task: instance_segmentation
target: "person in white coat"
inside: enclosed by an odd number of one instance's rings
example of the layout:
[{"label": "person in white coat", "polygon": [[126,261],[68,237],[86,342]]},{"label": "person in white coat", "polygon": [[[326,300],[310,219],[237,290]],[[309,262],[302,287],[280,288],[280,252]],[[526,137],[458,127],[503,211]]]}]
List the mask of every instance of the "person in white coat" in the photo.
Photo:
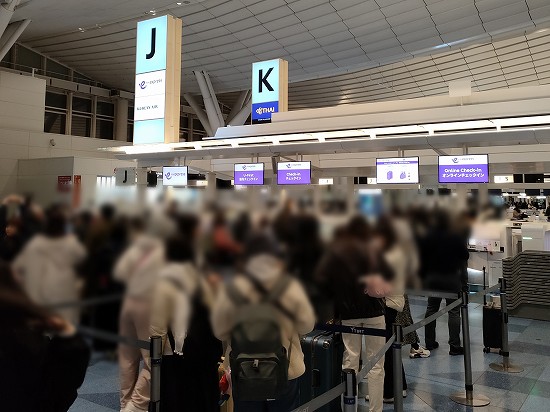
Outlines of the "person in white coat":
[{"label": "person in white coat", "polygon": [[195,265],[194,239],[192,234],[181,233],[166,242],[167,265],[160,271],[154,294],[151,318],[151,336],[161,336],[165,355],[163,363],[174,361],[162,376],[161,396],[167,412],[219,412],[218,364],[222,354],[222,343],[214,337],[210,321],[210,309],[214,303],[211,289],[205,278]]},{"label": "person in white coat", "polygon": [[[44,233],[37,234],[32,238],[13,262],[12,269],[25,291],[34,303],[43,306],[49,306],[62,303],[74,302],[79,299],[82,284],[76,273],[76,266],[86,258],[86,251],[84,247],[73,234],[67,232],[67,220],[62,208],[56,207],[47,211],[47,219]],[[77,306],[52,309],[67,321],[73,324],[78,324],[80,319],[80,310]]]},{"label": "person in white coat", "polygon": [[[164,244],[160,238],[144,231],[144,222],[135,218],[132,222],[133,241],[117,262],[114,269],[114,278],[125,284],[126,289],[119,322],[119,334],[130,339],[143,340],[149,340],[151,302],[152,296],[158,273],[165,263],[164,250]],[[138,349],[128,345],[119,345],[120,406],[122,412],[147,412],[150,396],[150,359],[148,350]],[[140,363],[143,359],[143,366],[140,371]]]}]

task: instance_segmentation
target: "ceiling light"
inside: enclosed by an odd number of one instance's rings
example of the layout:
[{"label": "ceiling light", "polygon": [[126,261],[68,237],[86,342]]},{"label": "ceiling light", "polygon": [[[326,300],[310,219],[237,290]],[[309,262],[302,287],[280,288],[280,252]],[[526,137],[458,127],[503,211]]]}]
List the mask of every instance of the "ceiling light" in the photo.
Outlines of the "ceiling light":
[{"label": "ceiling light", "polygon": [[534,125],[549,124],[550,122],[550,115],[541,115],[539,116],[517,117],[498,119],[494,119],[493,122],[499,126],[503,127],[524,126]]},{"label": "ceiling light", "polygon": [[182,2],[177,2],[176,4],[179,6],[183,5],[182,4]]}]

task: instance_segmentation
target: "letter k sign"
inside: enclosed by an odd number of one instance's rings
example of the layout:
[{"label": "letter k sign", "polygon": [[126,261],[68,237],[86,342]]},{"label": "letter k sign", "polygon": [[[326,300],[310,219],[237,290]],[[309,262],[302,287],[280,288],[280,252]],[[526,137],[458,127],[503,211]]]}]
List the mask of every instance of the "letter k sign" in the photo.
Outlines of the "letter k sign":
[{"label": "letter k sign", "polygon": [[259,93],[262,93],[263,89],[263,84],[270,92],[274,91],[273,87],[271,85],[267,80],[267,79],[273,70],[273,67],[269,68],[268,70],[264,77],[263,74],[263,69],[259,69]]}]

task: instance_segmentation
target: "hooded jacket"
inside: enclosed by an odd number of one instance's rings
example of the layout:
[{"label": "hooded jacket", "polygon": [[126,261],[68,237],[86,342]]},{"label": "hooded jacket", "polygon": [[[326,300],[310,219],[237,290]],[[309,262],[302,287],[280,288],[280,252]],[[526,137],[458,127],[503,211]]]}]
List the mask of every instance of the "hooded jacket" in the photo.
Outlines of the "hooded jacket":
[{"label": "hooded jacket", "polygon": [[[55,238],[39,234],[32,238],[12,264],[15,275],[20,279],[25,291],[34,302],[40,305],[49,305],[74,301],[78,300],[80,293],[80,284],[75,271],[76,265],[84,260],[87,252],[74,235],[67,235]],[[78,323],[79,308],[64,308],[57,311],[64,318],[74,323]]]},{"label": "hooded jacket", "polygon": [[164,247],[162,241],[152,236],[143,234],[138,236],[135,240],[122,255],[117,262],[114,269],[114,278],[119,281],[123,282],[126,286],[126,297],[145,299],[150,299],[156,282],[157,276],[165,261],[164,254]]},{"label": "hooded jacket", "polygon": [[[212,296],[209,285],[200,275],[192,263],[168,263],[159,273],[153,299],[153,304],[151,318],[151,334],[163,337],[164,354],[170,354],[172,350],[181,354],[188,331],[192,313],[193,299],[197,296],[207,308],[212,306]],[[173,332],[175,347],[171,349],[166,343],[168,328]]]},{"label": "hooded jacket", "polygon": [[[282,343],[290,355],[288,379],[296,379],[306,371],[299,337],[312,331],[315,323],[314,311],[302,286],[297,280],[293,279],[279,299],[280,304],[294,316],[296,323],[283,314],[278,312],[281,329]],[[223,287],[220,291],[213,309],[212,318],[212,323],[215,336],[220,340],[228,343],[226,354],[231,352],[230,340],[231,332],[235,324],[236,307]],[[279,278],[284,275],[279,259],[271,255],[261,254],[250,258],[246,266],[246,272],[260,281],[267,290],[271,290]],[[248,296],[251,302],[258,302],[262,296],[244,276],[237,276],[234,280],[236,286],[243,296]]]}]

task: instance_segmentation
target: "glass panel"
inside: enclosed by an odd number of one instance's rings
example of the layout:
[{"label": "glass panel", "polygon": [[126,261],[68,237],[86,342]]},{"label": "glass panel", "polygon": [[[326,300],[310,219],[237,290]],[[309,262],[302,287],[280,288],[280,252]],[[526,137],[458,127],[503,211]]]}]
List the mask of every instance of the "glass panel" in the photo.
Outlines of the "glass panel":
[{"label": "glass panel", "polygon": [[128,106],[128,120],[134,120],[134,106]]},{"label": "glass panel", "polygon": [[200,131],[204,131],[204,129],[199,119],[193,118],[193,130],[195,131],[199,130]]},{"label": "glass panel", "polygon": [[74,96],[73,99],[73,111],[76,111],[86,113],[91,113],[92,109],[92,101],[89,99]]},{"label": "glass panel", "polygon": [[47,59],[46,62],[46,75],[48,76],[65,80],[69,80],[69,76],[70,72],[69,68],[61,64],[51,60]]},{"label": "glass panel", "polygon": [[90,137],[91,131],[91,119],[89,118],[77,116],[72,116],[72,126],[71,135],[78,136],[86,137]]},{"label": "glass panel", "polygon": [[44,132],[48,133],[65,134],[66,130],[66,114],[57,113],[53,112],[45,112]]},{"label": "glass panel", "polygon": [[127,131],[127,142],[133,142],[133,132],[134,124],[133,122],[129,122],[128,124]]},{"label": "glass panel", "polygon": [[17,69],[23,71],[32,72],[32,68],[34,68],[41,72],[42,66],[42,56],[39,54],[20,45],[17,45],[17,54],[16,59]]},{"label": "glass panel", "polygon": [[45,104],[47,107],[51,107],[63,109],[67,110],[67,96],[63,94],[48,92],[46,92],[46,95]]},{"label": "glass panel", "polygon": [[75,72],[73,76],[73,81],[81,84],[85,84],[90,85],[93,83],[92,79],[89,78],[80,73]]},{"label": "glass panel", "polygon": [[180,129],[188,129],[189,127],[189,118],[185,116],[181,116],[180,119]]},{"label": "glass panel", "polygon": [[101,101],[97,100],[97,109],[96,113],[99,115],[109,116],[114,117],[114,110],[115,112],[114,104],[109,102]]},{"label": "glass panel", "polygon": [[13,58],[12,60],[14,47],[12,47],[4,57],[1,62],[2,63],[1,66],[6,67],[11,67],[11,64],[9,63],[13,63]]},{"label": "glass panel", "polygon": [[95,137],[103,139],[107,139],[112,140],[113,138],[114,126],[114,122],[109,120],[96,119],[96,135]]}]

